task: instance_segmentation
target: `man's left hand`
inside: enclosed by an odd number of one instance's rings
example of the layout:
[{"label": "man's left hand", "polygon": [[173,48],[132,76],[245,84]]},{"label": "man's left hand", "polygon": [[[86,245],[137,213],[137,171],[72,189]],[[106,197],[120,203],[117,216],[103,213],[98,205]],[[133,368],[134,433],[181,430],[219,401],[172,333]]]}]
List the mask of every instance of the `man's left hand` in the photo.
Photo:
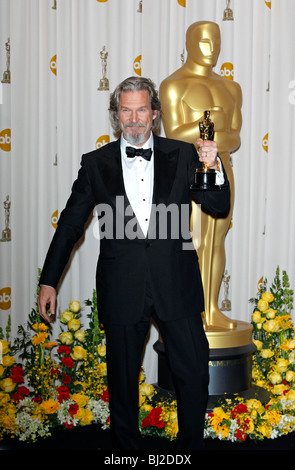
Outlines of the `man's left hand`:
[{"label": "man's left hand", "polygon": [[207,164],[206,166],[209,168],[217,170],[218,169],[217,150],[217,143],[214,141],[207,140],[203,140],[199,138],[197,141],[199,157],[199,160]]}]

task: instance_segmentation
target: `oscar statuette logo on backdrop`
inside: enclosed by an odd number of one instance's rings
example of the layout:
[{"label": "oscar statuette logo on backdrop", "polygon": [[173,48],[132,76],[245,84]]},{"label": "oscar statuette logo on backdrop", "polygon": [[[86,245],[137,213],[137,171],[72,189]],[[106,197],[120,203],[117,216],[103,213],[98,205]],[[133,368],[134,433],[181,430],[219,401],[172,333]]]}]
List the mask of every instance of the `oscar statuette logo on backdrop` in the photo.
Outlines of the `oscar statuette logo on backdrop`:
[{"label": "oscar statuette logo on backdrop", "polygon": [[3,74],[3,78],[1,82],[6,84],[10,84],[11,82],[10,62],[10,38],[7,39],[9,40],[5,43],[6,55],[6,69]]},{"label": "oscar statuette logo on backdrop", "polygon": [[98,90],[106,91],[109,90],[109,81],[107,77],[107,63],[108,53],[106,50],[106,46],[103,46],[102,50],[100,51],[100,55],[102,71],[102,77],[100,80]]}]

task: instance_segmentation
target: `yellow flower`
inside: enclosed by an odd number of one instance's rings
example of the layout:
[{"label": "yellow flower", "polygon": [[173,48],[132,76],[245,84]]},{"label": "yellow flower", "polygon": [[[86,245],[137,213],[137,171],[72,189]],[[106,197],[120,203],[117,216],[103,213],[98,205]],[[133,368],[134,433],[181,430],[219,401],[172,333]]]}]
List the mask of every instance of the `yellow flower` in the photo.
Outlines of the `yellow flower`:
[{"label": "yellow flower", "polygon": [[264,311],[268,309],[268,302],[266,300],[262,299],[261,298],[258,302],[257,307],[261,312],[266,312]]},{"label": "yellow flower", "polygon": [[282,373],[287,371],[289,365],[289,361],[287,359],[279,358],[277,361],[276,366],[276,370]]},{"label": "yellow flower", "polygon": [[98,353],[101,357],[105,357],[106,355],[106,346],[104,345],[99,345],[97,349]]},{"label": "yellow flower", "polygon": [[2,364],[6,367],[13,366],[11,365],[15,363],[15,359],[14,357],[9,355],[10,354],[6,354],[6,356],[4,356],[2,360]]},{"label": "yellow flower", "polygon": [[281,419],[281,414],[277,411],[274,409],[269,409],[265,412],[264,419],[266,419],[268,423],[274,425],[278,423]]},{"label": "yellow flower", "polygon": [[105,376],[107,375],[107,367],[106,363],[100,363],[99,365],[98,363],[97,369],[100,375]]},{"label": "yellow flower", "polygon": [[282,382],[282,378],[279,372],[273,371],[268,374],[268,378],[272,384],[280,384]]},{"label": "yellow flower", "polygon": [[32,339],[32,344],[35,346],[39,345],[43,343],[44,343],[48,336],[48,333],[44,332],[38,332]]},{"label": "yellow flower", "polygon": [[283,343],[281,345],[281,349],[284,351],[292,351],[294,348],[295,344],[293,339],[289,340],[291,339],[285,339]]},{"label": "yellow flower", "polygon": [[149,404],[145,403],[144,403],[141,408],[142,411],[145,411],[150,412],[153,408],[153,406]]},{"label": "yellow flower", "polygon": [[295,381],[295,372],[290,370],[289,369],[286,373],[286,380],[289,382],[291,382]]},{"label": "yellow flower", "polygon": [[68,323],[68,327],[70,331],[76,331],[80,329],[81,324],[79,320],[74,318],[75,319],[70,320]]},{"label": "yellow flower", "polygon": [[86,333],[82,330],[81,329],[77,330],[74,334],[74,336],[79,342],[84,343],[86,338]]},{"label": "yellow flower", "polygon": [[280,331],[281,329],[279,322],[275,320],[267,320],[269,321],[265,322],[263,326],[264,330],[270,333],[275,333]]},{"label": "yellow flower", "polygon": [[79,406],[80,407],[85,407],[87,404],[89,400],[89,397],[82,393],[75,393],[71,395],[71,397]]},{"label": "yellow flower", "polygon": [[9,393],[13,391],[15,389],[16,385],[12,380],[11,378],[5,378],[0,381],[0,388],[5,392]]},{"label": "yellow flower", "polygon": [[248,434],[252,434],[255,429],[255,425],[253,420],[252,417],[247,417],[247,432]]},{"label": "yellow flower", "polygon": [[74,340],[71,332],[62,332],[59,336],[60,341],[64,344],[68,345],[72,344]]},{"label": "yellow flower", "polygon": [[40,404],[40,408],[44,411],[45,414],[54,414],[59,408],[59,403],[51,398],[45,401],[44,401]]},{"label": "yellow flower", "polygon": [[65,324],[69,322],[69,321],[73,319],[73,317],[74,317],[72,312],[70,311],[64,311],[61,315],[60,319],[61,323]]},{"label": "yellow flower", "polygon": [[75,417],[79,419],[81,425],[89,425],[91,422],[93,418],[92,412],[89,410],[85,408],[79,408],[78,412],[75,415]]},{"label": "yellow flower", "polygon": [[9,350],[9,345],[10,343],[4,340],[0,340],[0,358],[1,360],[1,355],[6,355]]},{"label": "yellow flower", "polygon": [[268,319],[272,319],[275,318],[277,312],[278,311],[271,308],[269,308],[263,313],[265,313]]},{"label": "yellow flower", "polygon": [[146,396],[141,394],[139,394],[138,404],[140,408],[143,408],[144,404],[145,404]]},{"label": "yellow flower", "polygon": [[281,395],[287,391],[285,390],[289,387],[282,383],[278,383],[280,384],[274,385],[274,387],[272,389],[273,394],[276,395]]},{"label": "yellow flower", "polygon": [[10,401],[10,397],[8,393],[2,392],[0,392],[0,406],[4,406]]},{"label": "yellow flower", "polygon": [[246,402],[246,404],[247,408],[251,411],[257,411],[261,416],[262,412],[263,414],[264,408],[262,404],[259,400],[255,399],[248,399]]},{"label": "yellow flower", "polygon": [[261,297],[263,297],[261,298],[269,303],[273,301],[274,299],[274,297],[272,293],[268,292],[264,292]]},{"label": "yellow flower", "polygon": [[36,323],[31,327],[36,331],[46,331],[48,330],[48,326],[44,323]]},{"label": "yellow flower", "polygon": [[274,354],[274,352],[270,349],[262,349],[260,352],[261,357],[263,357],[265,359],[272,357]]},{"label": "yellow flower", "polygon": [[293,389],[289,390],[284,396],[284,398],[288,399],[289,400],[295,400],[295,390]]},{"label": "yellow flower", "polygon": [[48,342],[43,344],[42,347],[46,348],[51,349],[59,344],[55,341],[51,341],[53,342]]},{"label": "yellow flower", "polygon": [[81,305],[79,301],[71,301],[69,305],[70,312],[71,311],[75,313],[78,313],[81,309]]},{"label": "yellow flower", "polygon": [[224,424],[221,424],[225,421],[229,420],[230,416],[226,413],[224,411],[221,407],[217,407],[213,409],[213,415],[210,419],[210,423],[215,432],[217,436],[221,434],[222,438],[226,438],[228,435],[229,431],[228,427]]},{"label": "yellow flower", "polygon": [[262,341],[258,340],[253,340],[253,342],[255,345],[258,351],[262,349],[262,345],[263,345]]},{"label": "yellow flower", "polygon": [[75,360],[82,360],[86,358],[87,356],[87,352],[83,347],[79,346],[75,346],[72,351],[71,357]]},{"label": "yellow flower", "polygon": [[141,395],[149,397],[153,396],[155,392],[155,390],[154,386],[147,383],[143,383],[139,385],[139,391]]},{"label": "yellow flower", "polygon": [[262,321],[261,312],[260,312],[256,310],[256,311],[253,312],[252,317],[252,321],[255,323],[260,323]]},{"label": "yellow flower", "polygon": [[270,438],[271,434],[271,426],[266,424],[260,424],[257,429],[264,437],[269,438]]}]

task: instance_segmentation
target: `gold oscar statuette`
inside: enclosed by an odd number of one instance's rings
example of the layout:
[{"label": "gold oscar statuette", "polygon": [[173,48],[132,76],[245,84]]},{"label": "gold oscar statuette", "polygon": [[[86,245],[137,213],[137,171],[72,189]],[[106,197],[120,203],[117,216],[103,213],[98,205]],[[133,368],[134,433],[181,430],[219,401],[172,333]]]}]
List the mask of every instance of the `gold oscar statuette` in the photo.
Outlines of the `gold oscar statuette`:
[{"label": "gold oscar statuette", "polygon": [[100,52],[101,63],[102,69],[102,77],[100,80],[98,90],[105,91],[109,90],[109,81],[106,75],[107,75],[107,63],[108,53],[105,46],[103,46],[103,48]]},{"label": "gold oscar statuette", "polygon": [[[242,94],[240,85],[236,82],[228,79],[215,72],[214,68],[217,63],[221,45],[221,36],[219,24],[209,21],[198,21],[190,25],[186,33],[186,44],[187,57],[185,62],[175,71],[161,82],[159,91],[163,112],[163,125],[166,137],[185,141],[196,145],[198,137],[207,138],[213,138],[209,131],[212,126],[204,124],[204,111],[214,126],[214,140],[217,144],[218,154],[230,185],[230,207],[228,213],[221,217],[216,216],[198,208],[196,204],[192,203],[192,220],[199,224],[202,232],[192,238],[198,254],[204,293],[205,305],[203,316],[203,322],[209,344],[212,349],[242,346],[252,342],[252,324],[234,319],[235,311],[231,311],[231,317],[226,316],[220,309],[218,300],[223,275],[225,268],[225,238],[229,230],[232,218],[235,194],[235,187],[231,156],[240,147],[240,132],[242,120],[241,110]],[[197,172],[195,178],[202,178]],[[215,188],[221,190],[218,184]]]},{"label": "gold oscar statuette", "polygon": [[[204,162],[201,168],[196,169],[194,182],[190,189],[195,190],[216,190],[216,174],[215,170],[209,168],[208,163]],[[204,113],[204,120],[199,122],[199,126],[200,136],[203,140],[207,140],[214,141],[214,124],[210,118],[210,111],[206,110]]]}]

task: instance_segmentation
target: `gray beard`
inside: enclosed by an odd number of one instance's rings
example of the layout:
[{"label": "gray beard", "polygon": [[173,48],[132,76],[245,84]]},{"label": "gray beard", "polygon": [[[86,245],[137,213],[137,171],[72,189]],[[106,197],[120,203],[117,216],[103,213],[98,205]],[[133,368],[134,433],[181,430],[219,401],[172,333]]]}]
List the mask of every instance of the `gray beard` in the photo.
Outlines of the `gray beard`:
[{"label": "gray beard", "polygon": [[[136,146],[142,145],[145,141],[147,137],[147,132],[136,134],[138,135],[134,135],[128,132],[128,129],[129,125],[126,125],[124,131],[125,129],[125,138],[129,144]],[[147,131],[147,127],[144,125],[138,125],[138,127],[141,127],[145,129],[145,131]]]},{"label": "gray beard", "polygon": [[145,140],[145,135],[143,134],[133,135],[126,132],[126,133],[125,137],[127,142],[132,145],[137,146],[143,144],[143,143]]}]

